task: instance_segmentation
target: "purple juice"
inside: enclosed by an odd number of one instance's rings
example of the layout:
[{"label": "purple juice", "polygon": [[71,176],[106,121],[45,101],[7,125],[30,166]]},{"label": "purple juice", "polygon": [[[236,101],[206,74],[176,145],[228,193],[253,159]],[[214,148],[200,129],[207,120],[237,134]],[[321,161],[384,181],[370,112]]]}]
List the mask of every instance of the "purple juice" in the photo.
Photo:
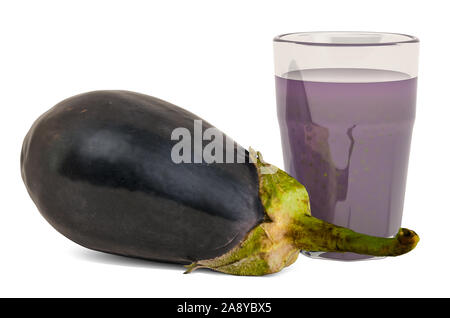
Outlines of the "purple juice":
[{"label": "purple juice", "polygon": [[[310,197],[312,215],[323,220],[366,234],[387,237],[394,236],[400,227],[401,223],[411,136],[414,122],[417,78],[412,78],[405,74],[391,71],[363,69],[313,69],[289,72],[282,77],[276,77],[277,104],[285,167],[287,172],[305,185]],[[309,253],[309,255],[342,260],[351,260],[371,258],[370,256],[347,253]]]}]

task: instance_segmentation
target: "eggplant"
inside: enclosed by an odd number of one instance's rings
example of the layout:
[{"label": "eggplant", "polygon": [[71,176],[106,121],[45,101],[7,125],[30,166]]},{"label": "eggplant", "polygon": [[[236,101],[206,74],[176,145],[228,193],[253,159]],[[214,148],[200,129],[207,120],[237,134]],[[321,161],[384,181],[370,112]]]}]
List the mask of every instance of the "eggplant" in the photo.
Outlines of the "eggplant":
[{"label": "eggplant", "polygon": [[[154,97],[127,91],[94,91],[69,98],[59,103],[37,119],[24,139],[21,156],[21,174],[28,192],[41,214],[55,229],[74,242],[94,250],[127,256],[187,265],[187,272],[204,267],[234,275],[262,275],[277,272],[295,261],[300,250],[346,252],[383,256],[401,255],[413,249],[420,238],[414,231],[401,228],[395,238],[382,238],[365,235],[311,217],[308,194],[303,185],[283,171],[264,161],[259,152],[245,150],[223,133],[222,148],[215,147],[215,155],[234,159],[227,163],[200,158],[194,147],[182,150],[183,158],[194,158],[180,162],[173,159],[173,152],[179,141],[172,134],[179,127],[193,136],[198,132],[195,124],[201,121],[203,130],[215,129],[212,125],[186,110]],[[201,139],[201,147],[208,147],[208,140]]]}]

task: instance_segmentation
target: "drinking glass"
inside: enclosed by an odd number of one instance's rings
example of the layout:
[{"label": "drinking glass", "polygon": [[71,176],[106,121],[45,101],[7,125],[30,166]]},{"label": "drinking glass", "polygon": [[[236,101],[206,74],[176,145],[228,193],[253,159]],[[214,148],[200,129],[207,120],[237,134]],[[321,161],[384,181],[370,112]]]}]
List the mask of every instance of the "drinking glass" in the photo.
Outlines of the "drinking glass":
[{"label": "drinking glass", "polygon": [[[275,75],[278,119],[280,128],[285,170],[304,185],[310,197],[312,215],[323,220],[366,234],[391,238],[396,234],[401,224],[411,138],[415,115],[419,42],[416,37],[402,34],[371,32],[303,32],[280,35],[274,38]],[[313,257],[343,260],[367,259],[371,256],[348,253],[338,253],[303,251],[303,254]]]}]

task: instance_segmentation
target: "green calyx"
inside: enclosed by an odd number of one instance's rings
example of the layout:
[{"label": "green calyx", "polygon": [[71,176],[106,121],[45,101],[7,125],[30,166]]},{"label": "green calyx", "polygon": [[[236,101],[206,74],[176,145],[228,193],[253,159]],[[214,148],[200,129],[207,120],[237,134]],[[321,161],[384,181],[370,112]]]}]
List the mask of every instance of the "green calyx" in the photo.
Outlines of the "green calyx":
[{"label": "green calyx", "polygon": [[303,185],[280,169],[263,161],[261,154],[250,149],[251,160],[256,165],[259,178],[259,194],[266,213],[266,221],[260,224],[250,231],[245,239],[231,250],[223,255],[213,259],[199,261],[187,266],[186,274],[198,268],[207,268],[229,274],[255,276],[264,275],[277,272],[295,262],[301,250],[331,252],[349,252],[377,256],[396,256],[409,252],[417,245],[419,238],[415,232],[407,229],[400,229],[397,235],[393,238],[383,238],[357,233],[349,229],[328,223],[311,216],[308,193]]}]

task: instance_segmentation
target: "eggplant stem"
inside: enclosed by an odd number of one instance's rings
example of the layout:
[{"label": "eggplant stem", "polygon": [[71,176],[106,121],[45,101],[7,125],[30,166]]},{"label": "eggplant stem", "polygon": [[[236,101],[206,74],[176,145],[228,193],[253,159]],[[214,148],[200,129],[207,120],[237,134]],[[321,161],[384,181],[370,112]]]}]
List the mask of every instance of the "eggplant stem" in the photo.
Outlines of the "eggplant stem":
[{"label": "eggplant stem", "polygon": [[414,231],[404,228],[400,228],[396,236],[392,238],[377,237],[355,232],[347,228],[337,226],[308,215],[302,215],[302,217],[296,219],[291,230],[291,234],[295,246],[302,250],[311,251],[338,252],[351,252],[361,254],[376,256],[396,256],[404,254],[412,250],[416,246],[419,241],[419,237]]}]

